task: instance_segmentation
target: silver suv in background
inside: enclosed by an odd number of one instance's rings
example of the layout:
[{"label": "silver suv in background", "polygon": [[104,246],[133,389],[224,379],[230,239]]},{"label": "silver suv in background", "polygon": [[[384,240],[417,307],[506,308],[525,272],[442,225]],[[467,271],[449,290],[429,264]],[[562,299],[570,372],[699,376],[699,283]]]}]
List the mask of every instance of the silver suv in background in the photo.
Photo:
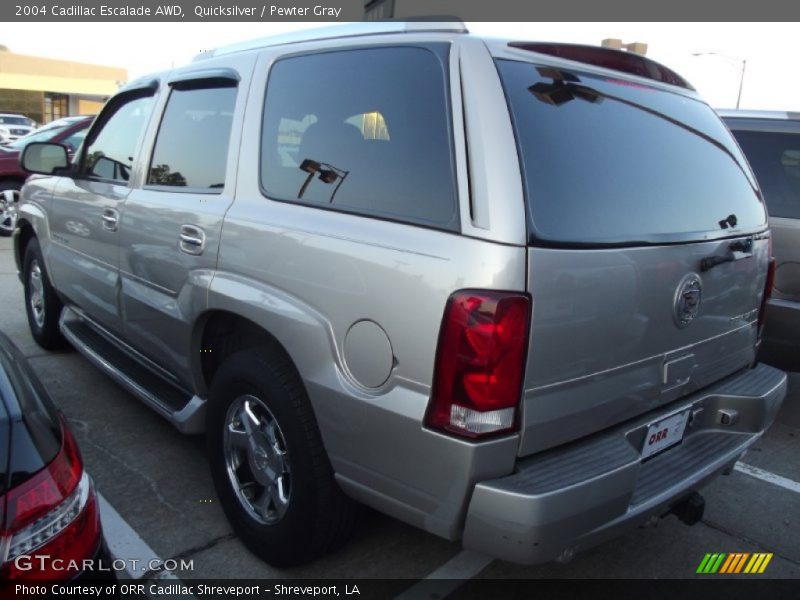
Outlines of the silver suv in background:
[{"label": "silver suv in background", "polygon": [[788,371],[800,371],[800,114],[775,111],[726,110],[718,111],[738,141],[756,176],[768,210],[776,267],[773,293],[769,303],[760,356],[763,361]]},{"label": "silver suv in background", "polygon": [[353,499],[474,550],[526,564],[562,558],[670,510],[692,523],[702,514],[698,488],[734,464],[771,423],[785,394],[785,374],[755,361],[770,272],[769,231],[754,176],[727,128],[679,75],[647,59],[606,49],[479,38],[453,23],[382,23],[258,40],[202,54],[191,65],[131,82],[106,104],[71,166],[61,145],[30,144],[21,162],[39,174],[23,188],[15,248],[32,336],[46,349],[68,342],[184,433],[206,433],[212,474],[226,514],[247,546],[275,566],[305,562],[344,543],[353,525]]}]

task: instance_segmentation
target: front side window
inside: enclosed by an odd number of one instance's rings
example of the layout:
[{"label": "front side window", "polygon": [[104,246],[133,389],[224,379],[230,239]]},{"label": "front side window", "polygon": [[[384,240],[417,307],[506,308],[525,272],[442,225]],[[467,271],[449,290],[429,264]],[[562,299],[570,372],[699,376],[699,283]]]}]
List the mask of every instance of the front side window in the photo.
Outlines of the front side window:
[{"label": "front side window", "polygon": [[221,191],[224,186],[229,142],[236,96],[236,88],[228,84],[218,87],[195,87],[187,89],[176,88],[172,90],[161,122],[150,166],[147,183],[153,185],[189,188],[195,190]]},{"label": "front side window", "polygon": [[116,107],[113,113],[104,123],[99,131],[93,134],[92,140],[86,149],[83,170],[86,175],[123,184],[128,182],[139,138],[146,125],[152,107],[153,99],[152,95],[135,98]]},{"label": "front side window", "polygon": [[446,229],[457,229],[456,200],[445,61],[429,48],[392,47],[340,51],[292,57],[278,61],[270,72],[264,112],[261,153],[261,184],[269,198]]}]

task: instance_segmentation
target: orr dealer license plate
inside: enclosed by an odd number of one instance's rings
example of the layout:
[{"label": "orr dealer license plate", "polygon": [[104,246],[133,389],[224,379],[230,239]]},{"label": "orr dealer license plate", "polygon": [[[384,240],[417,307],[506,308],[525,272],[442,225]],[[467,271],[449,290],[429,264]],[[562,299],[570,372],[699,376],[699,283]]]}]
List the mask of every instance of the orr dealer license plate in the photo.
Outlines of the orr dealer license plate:
[{"label": "orr dealer license plate", "polygon": [[641,458],[645,459],[670,447],[678,443],[682,440],[688,419],[689,411],[688,409],[678,413],[674,414],[659,421],[650,424],[644,442],[641,453]]}]

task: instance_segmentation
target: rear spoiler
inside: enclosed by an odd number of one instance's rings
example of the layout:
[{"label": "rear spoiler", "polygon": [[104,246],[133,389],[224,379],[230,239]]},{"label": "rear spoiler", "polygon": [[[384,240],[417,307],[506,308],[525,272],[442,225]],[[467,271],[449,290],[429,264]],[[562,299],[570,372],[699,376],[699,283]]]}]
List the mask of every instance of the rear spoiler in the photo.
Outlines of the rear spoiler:
[{"label": "rear spoiler", "polygon": [[583,45],[542,42],[509,42],[509,46],[515,48],[562,58],[635,75],[652,80],[677,86],[688,90],[695,91],[694,87],[674,71],[652,60],[637,54],[601,47]]}]

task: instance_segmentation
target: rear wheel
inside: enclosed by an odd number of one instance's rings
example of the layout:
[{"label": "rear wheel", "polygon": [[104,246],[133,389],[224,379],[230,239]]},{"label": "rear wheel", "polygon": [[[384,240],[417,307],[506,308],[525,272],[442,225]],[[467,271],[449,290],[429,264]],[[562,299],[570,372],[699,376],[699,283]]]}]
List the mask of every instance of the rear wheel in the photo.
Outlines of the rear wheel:
[{"label": "rear wheel", "polygon": [[2,181],[0,184],[0,236],[10,236],[14,229],[17,221],[17,210],[19,202],[21,183],[17,181]]},{"label": "rear wheel", "polygon": [[334,549],[346,541],[352,529],[355,505],[341,492],[335,480],[307,394],[291,362],[279,350],[255,349],[232,354],[221,366],[215,376],[210,390],[207,430],[209,456],[212,474],[222,506],[236,533],[250,550],[274,566],[284,567],[305,563]]},{"label": "rear wheel", "polygon": [[37,238],[32,238],[26,246],[23,264],[25,303],[29,327],[34,340],[44,349],[50,350],[64,348],[67,344],[59,329],[59,321],[63,306],[50,283],[39,244]]}]

